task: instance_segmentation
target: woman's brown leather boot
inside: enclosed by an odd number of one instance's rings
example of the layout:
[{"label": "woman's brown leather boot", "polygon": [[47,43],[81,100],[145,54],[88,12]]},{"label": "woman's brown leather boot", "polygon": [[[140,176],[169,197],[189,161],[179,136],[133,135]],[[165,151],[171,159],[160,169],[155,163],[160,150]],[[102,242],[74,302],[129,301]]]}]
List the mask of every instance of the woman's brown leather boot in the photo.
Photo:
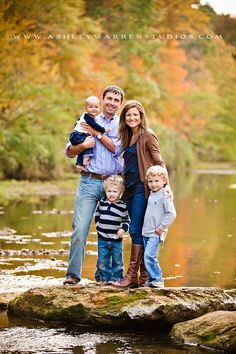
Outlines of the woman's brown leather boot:
[{"label": "woman's brown leather boot", "polygon": [[138,268],[139,270],[141,256],[143,252],[143,246],[141,245],[132,244],[130,261],[129,266],[127,273],[123,279],[115,285],[115,287],[122,288],[133,288],[138,287]]},{"label": "woman's brown leather boot", "polygon": [[147,272],[146,269],[144,261],[144,249],[141,256],[140,265],[140,272],[138,281],[138,285],[139,287],[142,286],[148,281],[149,277]]}]

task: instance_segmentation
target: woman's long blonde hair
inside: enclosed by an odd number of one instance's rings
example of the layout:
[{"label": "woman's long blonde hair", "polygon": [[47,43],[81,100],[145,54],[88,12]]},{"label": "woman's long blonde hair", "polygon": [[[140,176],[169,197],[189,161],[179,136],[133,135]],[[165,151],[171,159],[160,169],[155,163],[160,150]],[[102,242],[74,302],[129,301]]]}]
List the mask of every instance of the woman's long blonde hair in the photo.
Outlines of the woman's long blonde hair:
[{"label": "woman's long blonde hair", "polygon": [[123,149],[129,147],[131,138],[132,136],[132,129],[128,126],[126,125],[125,120],[126,113],[132,108],[136,108],[139,112],[140,114],[141,122],[137,136],[136,141],[140,135],[149,130],[148,123],[145,111],[143,105],[139,102],[135,100],[130,100],[124,106],[120,115],[119,132],[120,137]]}]

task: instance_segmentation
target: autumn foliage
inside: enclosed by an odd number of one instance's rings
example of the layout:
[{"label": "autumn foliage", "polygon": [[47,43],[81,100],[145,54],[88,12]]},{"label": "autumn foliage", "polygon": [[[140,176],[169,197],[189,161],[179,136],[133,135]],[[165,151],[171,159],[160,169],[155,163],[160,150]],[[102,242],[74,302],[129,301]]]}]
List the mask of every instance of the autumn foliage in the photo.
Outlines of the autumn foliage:
[{"label": "autumn foliage", "polygon": [[138,99],[144,104],[152,127],[157,133],[161,143],[162,153],[171,168],[190,166],[194,159],[221,161],[235,161],[236,151],[235,76],[235,42],[233,34],[236,18],[216,15],[213,9],[208,6],[201,6],[199,1],[190,1],[176,0],[172,1],[134,0],[128,2],[112,1],[86,1],[82,0],[56,1],[2,0],[0,6],[0,150],[0,178],[35,179],[55,178],[71,167],[70,161],[65,157],[64,150],[68,135],[74,124],[76,115],[83,112],[83,103],[86,96],[93,94],[101,96],[103,88],[110,84],[120,85],[125,91],[127,99]]}]

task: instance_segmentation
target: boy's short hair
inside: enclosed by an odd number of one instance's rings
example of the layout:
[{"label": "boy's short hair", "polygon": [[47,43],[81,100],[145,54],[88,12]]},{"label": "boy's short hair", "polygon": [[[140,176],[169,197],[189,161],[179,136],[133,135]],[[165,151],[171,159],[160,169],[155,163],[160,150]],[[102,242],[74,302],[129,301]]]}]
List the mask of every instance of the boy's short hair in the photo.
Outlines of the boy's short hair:
[{"label": "boy's short hair", "polygon": [[108,92],[113,92],[111,93],[119,94],[121,97],[121,103],[123,102],[124,98],[124,92],[119,86],[111,85],[107,87],[106,87],[103,92],[103,97],[102,95],[103,99],[104,99],[104,98]]},{"label": "boy's short hair", "polygon": [[86,105],[90,103],[92,101],[93,101],[97,100],[100,105],[100,99],[96,96],[90,96],[85,99],[85,103]]},{"label": "boy's short hair", "polygon": [[110,185],[115,185],[119,187],[121,192],[122,193],[123,193],[125,188],[124,185],[124,181],[122,176],[120,175],[112,175],[110,176],[106,179],[104,181],[104,188],[105,192],[106,190],[109,186]]},{"label": "boy's short hair", "polygon": [[147,179],[150,176],[157,176],[155,175],[161,176],[166,179],[168,178],[168,174],[166,168],[163,167],[159,165],[154,165],[156,166],[152,166],[147,170],[146,177]]}]

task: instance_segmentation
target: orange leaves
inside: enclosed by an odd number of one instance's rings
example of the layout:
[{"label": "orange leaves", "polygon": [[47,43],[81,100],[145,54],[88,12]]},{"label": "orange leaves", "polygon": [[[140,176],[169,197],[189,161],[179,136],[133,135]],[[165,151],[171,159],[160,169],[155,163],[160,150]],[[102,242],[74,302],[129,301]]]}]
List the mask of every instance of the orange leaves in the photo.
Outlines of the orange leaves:
[{"label": "orange leaves", "polygon": [[186,82],[187,72],[183,65],[186,63],[186,57],[184,52],[179,46],[177,41],[173,40],[166,45],[160,48],[160,59],[159,70],[162,76],[161,86],[163,87],[163,94],[165,94],[166,99],[164,99],[165,103],[161,115],[164,124],[171,126],[175,128],[179,128],[182,126],[183,118],[183,113],[186,117],[186,110],[183,103],[181,99],[183,94],[185,94],[189,89],[189,84]]},{"label": "orange leaves", "polygon": [[107,63],[106,59],[99,54],[96,55],[95,54],[91,60],[91,70],[94,72],[98,72],[102,70],[104,70],[105,66]]},{"label": "orange leaves", "polygon": [[196,82],[189,79],[188,64],[186,53],[180,46],[180,43],[175,40],[171,40],[160,48],[160,62],[159,66],[160,76],[159,74],[160,85],[162,89],[161,93],[162,93],[160,101],[161,109],[161,119],[164,124],[179,132],[181,136],[191,140],[191,134],[195,134],[198,132],[202,132],[206,124],[207,117],[204,117],[203,111],[196,106],[200,104],[199,100],[200,98],[196,92]]},{"label": "orange leaves", "polygon": [[139,56],[135,56],[131,58],[131,63],[133,67],[139,74],[144,75],[144,74],[146,71],[146,69],[143,62],[142,58],[138,57]]}]

